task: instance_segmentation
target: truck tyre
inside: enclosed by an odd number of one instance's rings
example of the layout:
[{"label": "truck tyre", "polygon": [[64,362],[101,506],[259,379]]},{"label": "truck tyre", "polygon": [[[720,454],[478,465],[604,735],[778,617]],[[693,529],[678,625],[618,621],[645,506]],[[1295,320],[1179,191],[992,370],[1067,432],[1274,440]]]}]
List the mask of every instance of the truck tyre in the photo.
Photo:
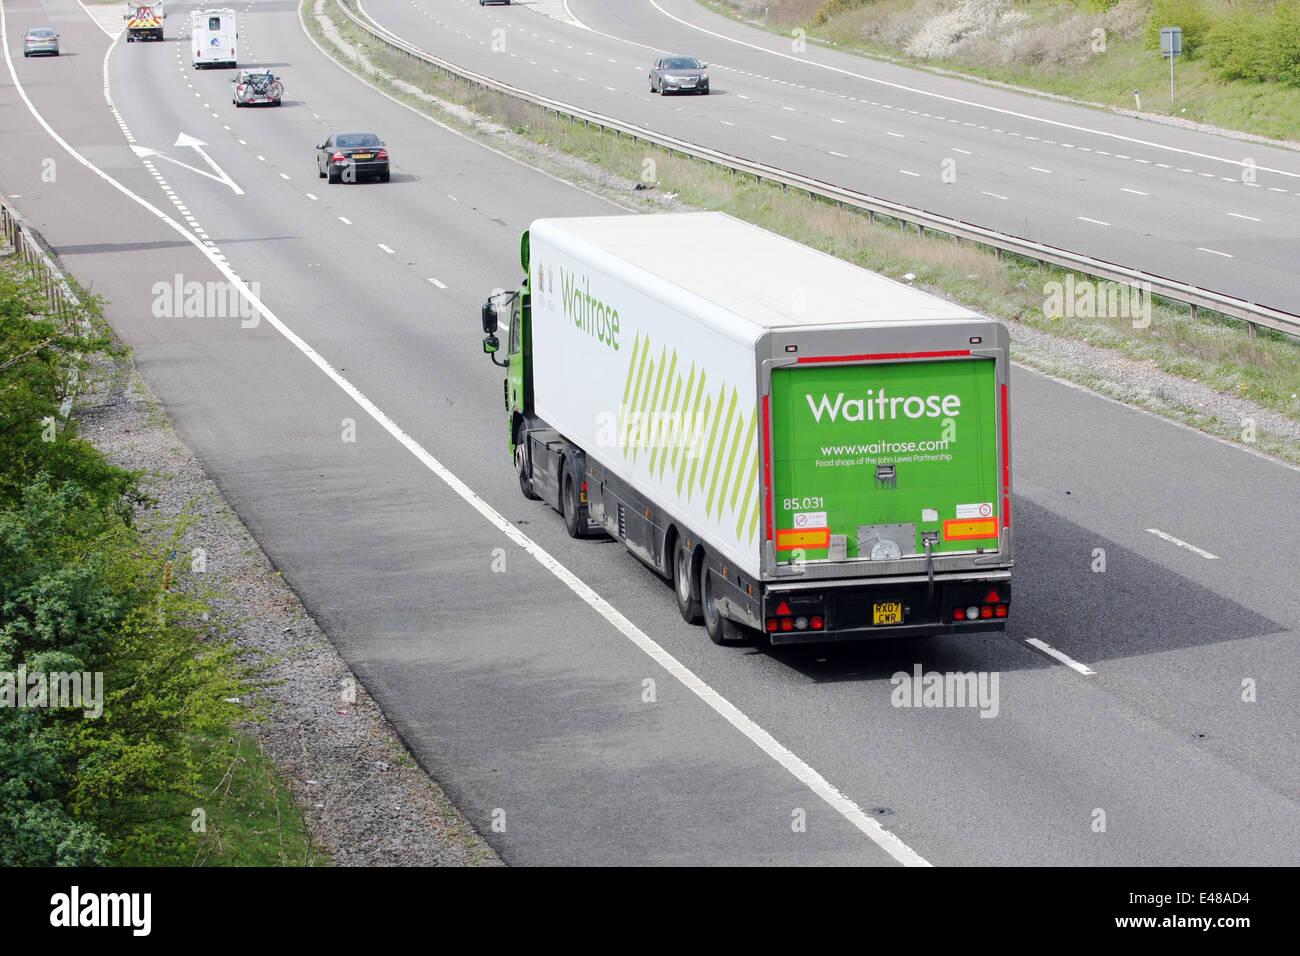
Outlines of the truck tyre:
[{"label": "truck tyre", "polygon": [[712,576],[706,561],[702,561],[700,567],[700,589],[702,615],[706,631],[713,642],[718,645],[731,646],[748,643],[749,639],[747,633],[733,622],[721,615],[717,607],[712,582]]},{"label": "truck tyre", "polygon": [[687,549],[682,538],[678,536],[674,543],[673,569],[673,582],[677,606],[683,619],[689,624],[698,624],[702,621],[701,606],[696,589],[691,567],[691,554]]},{"label": "truck tyre", "polygon": [[533,500],[538,500],[539,496],[534,492],[531,479],[531,472],[526,443],[526,436],[521,433],[516,436],[514,458],[521,492],[526,499]]},{"label": "truck tyre", "polygon": [[570,472],[566,462],[561,497],[565,527],[570,537],[575,538],[581,538],[585,529],[585,523],[581,516],[581,503],[579,499],[578,485]]}]

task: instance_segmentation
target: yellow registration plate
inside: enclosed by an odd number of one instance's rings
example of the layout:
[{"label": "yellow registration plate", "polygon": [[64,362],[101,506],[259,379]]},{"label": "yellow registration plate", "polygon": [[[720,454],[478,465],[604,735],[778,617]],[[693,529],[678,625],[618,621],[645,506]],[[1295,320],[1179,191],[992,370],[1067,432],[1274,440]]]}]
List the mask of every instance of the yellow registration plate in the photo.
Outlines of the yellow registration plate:
[{"label": "yellow registration plate", "polygon": [[353,155],[353,159],[362,160],[366,160],[372,158],[372,153],[357,153]]},{"label": "yellow registration plate", "polygon": [[886,603],[875,603],[873,609],[873,625],[902,623],[903,617],[903,605],[899,602],[888,602]]}]

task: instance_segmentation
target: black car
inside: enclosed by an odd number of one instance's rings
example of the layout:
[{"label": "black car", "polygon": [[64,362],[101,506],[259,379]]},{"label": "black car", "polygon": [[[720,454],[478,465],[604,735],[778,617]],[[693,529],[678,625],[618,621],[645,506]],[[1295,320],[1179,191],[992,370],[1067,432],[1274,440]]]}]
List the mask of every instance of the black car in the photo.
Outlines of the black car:
[{"label": "black car", "polygon": [[480,7],[490,2],[495,3],[505,2],[503,3],[510,6],[511,0],[479,0]]},{"label": "black car", "polygon": [[390,178],[389,155],[384,143],[374,133],[352,132],[331,134],[324,143],[317,147],[318,176],[334,184],[342,181],[353,182],[365,177],[376,177],[382,182],[388,182]]},{"label": "black car", "polygon": [[709,93],[709,79],[706,64],[693,57],[685,56],[666,56],[656,60],[649,74],[650,92],[664,94],[675,92]]}]

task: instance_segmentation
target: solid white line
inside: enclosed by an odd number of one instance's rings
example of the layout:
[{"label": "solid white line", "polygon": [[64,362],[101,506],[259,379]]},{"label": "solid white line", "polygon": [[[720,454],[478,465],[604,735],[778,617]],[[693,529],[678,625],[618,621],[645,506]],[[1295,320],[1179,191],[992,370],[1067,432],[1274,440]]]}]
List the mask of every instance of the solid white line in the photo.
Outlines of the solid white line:
[{"label": "solid white line", "polygon": [[1137,195],[1143,196],[1147,196],[1148,193],[1139,190],[1133,189],[1126,187],[1121,187],[1121,191]]},{"label": "solid white line", "polygon": [[1224,252],[1203,247],[1197,247],[1197,250],[1218,256],[1231,259],[1236,257],[1231,254]]},{"label": "solid white line", "polygon": [[[669,13],[655,0],[649,0],[650,4],[663,15],[699,32],[771,55],[899,90],[1060,128],[1086,133],[1132,144],[1220,162],[1241,167],[1253,165],[1247,161],[1216,156],[1105,131],[1081,126],[958,98],[882,79],[785,53],[709,30]],[[1300,173],[1264,167],[1255,168],[1299,179]]]},{"label": "solid white line", "polygon": [[1230,212],[1226,215],[1237,218],[1252,221],[1257,223],[1262,221],[1261,219],[1252,216]]},{"label": "solid white line", "polygon": [[1106,222],[1082,216],[1077,216],[1076,218],[1083,221],[1103,226],[1109,226],[1110,224]]},{"label": "solid white line", "polygon": [[905,138],[904,134],[899,133],[891,131],[886,131],[887,135],[897,138]]},{"label": "solid white line", "polygon": [[834,151],[830,151],[831,155],[841,158],[848,158],[846,154]]},{"label": "solid white line", "polygon": [[848,121],[841,119],[831,117],[830,121],[839,124],[844,124]]},{"label": "solid white line", "polygon": [[280,174],[281,178],[287,180],[290,178],[287,174],[281,173]]},{"label": "solid white line", "polygon": [[18,78],[9,50],[5,10],[0,6],[0,40],[14,86],[30,112],[54,140],[77,161],[185,237],[232,283],[252,308],[398,442],[499,531],[526,552],[697,697],[808,788],[893,859],[906,866],[930,866],[928,862],[854,803],[822,776],[640,630],[631,621],[495,509],[411,437],[306,342],[276,316],[219,255],[193,237],[165,213],[98,168],[60,137],[32,104]]},{"label": "solid white line", "polygon": [[950,147],[951,150],[957,152],[967,155],[971,155],[970,151],[965,149],[953,146],[954,147]]},{"label": "solid white line", "polygon": [[899,172],[903,174],[919,178],[920,174],[916,172],[903,169],[899,169]]},{"label": "solid white line", "polygon": [[448,287],[436,278],[429,277],[429,281],[437,287],[441,289],[445,289]]},{"label": "solid white line", "polygon": [[1007,196],[986,191],[981,191],[981,194],[1002,200],[1007,200]]},{"label": "solid white line", "polygon": [[378,247],[384,251],[389,254],[393,254],[394,250],[385,244],[381,243],[377,243]]},{"label": "solid white line", "polygon": [[310,193],[304,194],[310,199],[314,201],[318,201],[318,197]]},{"label": "solid white line", "polygon": [[339,221],[346,225],[352,225],[352,222],[348,219],[342,216],[338,216]]},{"label": "solid white line", "polygon": [[1034,166],[1029,166],[1028,168],[1033,171],[1048,174],[1052,173],[1052,170],[1046,169],[1040,167]]},{"label": "solid white line", "polygon": [[1095,676],[1095,671],[1080,663],[1042,641],[1036,638],[1028,638],[1025,642],[1085,676]]},{"label": "solid white line", "polygon": [[774,134],[770,134],[770,138],[780,141],[788,141],[787,138]]},{"label": "solid white line", "polygon": [[1217,559],[1218,556],[1197,547],[1155,528],[1147,528],[1146,531],[1155,535],[1160,538],[1208,559]]}]

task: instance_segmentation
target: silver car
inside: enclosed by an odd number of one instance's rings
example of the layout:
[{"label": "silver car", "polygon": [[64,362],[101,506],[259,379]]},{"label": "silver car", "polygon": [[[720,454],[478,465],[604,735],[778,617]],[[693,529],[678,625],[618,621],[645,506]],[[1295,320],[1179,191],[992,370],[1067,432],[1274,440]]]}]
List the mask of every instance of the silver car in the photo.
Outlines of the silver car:
[{"label": "silver car", "polygon": [[662,94],[673,92],[709,93],[709,79],[706,64],[693,57],[685,56],[666,56],[656,60],[649,74],[650,92]]},{"label": "silver car", "polygon": [[28,30],[24,37],[24,56],[29,57],[35,55],[52,55],[56,56],[60,54],[58,34],[52,28],[33,28]]}]

